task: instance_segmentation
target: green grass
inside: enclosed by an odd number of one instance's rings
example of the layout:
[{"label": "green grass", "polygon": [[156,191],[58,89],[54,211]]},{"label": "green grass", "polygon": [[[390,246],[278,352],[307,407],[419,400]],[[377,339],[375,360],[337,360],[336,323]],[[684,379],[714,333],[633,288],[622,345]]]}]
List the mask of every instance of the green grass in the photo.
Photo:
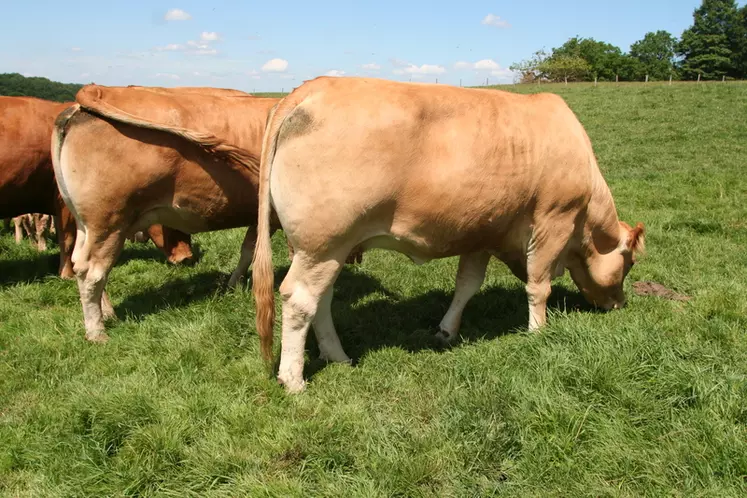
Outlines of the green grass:
[{"label": "green grass", "polygon": [[[56,248],[39,255],[28,245],[16,246],[10,234],[0,235],[0,495],[15,496],[745,496],[747,484],[747,84],[728,84],[542,86],[562,94],[587,128],[623,220],[646,223],[648,255],[634,267],[626,284],[630,305],[608,314],[588,311],[567,275],[555,283],[548,326],[541,334],[528,334],[524,287],[498,261],[492,261],[487,282],[465,311],[462,342],[449,350],[438,350],[431,337],[448,306],[454,286],[456,259],[439,260],[418,268],[400,254],[372,250],[360,267],[347,267],[336,286],[333,314],[345,349],[358,360],[355,366],[320,364],[313,337],[309,337],[308,388],[302,395],[288,396],[262,368],[249,290],[226,294],[221,287],[238,259],[241,229],[195,236],[202,257],[194,268],[168,266],[152,245],[131,244],[110,277],[109,290],[120,320],[109,325],[110,342],[104,346],[85,343],[76,284],[55,278]],[[633,295],[630,285],[636,280],[654,280],[694,298],[686,303]],[[280,234],[274,238],[276,268],[281,276],[289,265]]]}]

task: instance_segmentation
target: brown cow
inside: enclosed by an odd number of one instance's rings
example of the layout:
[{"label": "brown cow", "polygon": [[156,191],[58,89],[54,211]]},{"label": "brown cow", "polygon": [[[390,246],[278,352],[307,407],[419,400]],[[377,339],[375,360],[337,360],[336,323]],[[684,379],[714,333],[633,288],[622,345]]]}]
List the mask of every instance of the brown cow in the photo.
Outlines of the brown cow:
[{"label": "brown cow", "polygon": [[215,89],[132,87],[109,87],[89,85],[80,90],[76,97],[78,104],[59,116],[53,136],[55,171],[62,195],[78,221],[78,233],[72,261],[80,289],[87,340],[105,342],[104,319],[115,314],[104,289],[110,269],[118,257],[126,236],[154,223],[160,223],[187,233],[194,233],[249,226],[244,240],[239,262],[229,281],[229,286],[234,287],[246,272],[251,262],[256,234],[258,163],[268,112],[280,99],[259,98],[237,91]]},{"label": "brown cow", "polygon": [[[55,179],[50,152],[51,136],[55,119],[60,112],[74,104],[73,102],[61,103],[30,97],[14,97],[0,96],[0,218],[14,217],[32,213],[53,215],[60,249],[59,275],[66,279],[74,277],[71,259],[76,230],[74,218],[60,196]],[[169,247],[159,246],[170,262],[177,263],[192,256],[187,236],[165,228],[171,241]],[[149,232],[161,233],[162,227],[149,227]]]},{"label": "brown cow", "polygon": [[0,96],[0,218],[14,217],[30,213],[40,213],[54,216],[60,250],[59,274],[63,278],[72,278],[73,272],[70,259],[75,235],[75,224],[72,216],[59,195],[55,181],[50,154],[50,139],[55,117],[72,103],[59,103],[31,97],[14,97]]},{"label": "brown cow", "polygon": [[587,301],[604,309],[619,308],[626,302],[622,284],[643,244],[643,224],[632,227],[619,221],[612,195],[600,171],[585,130],[561,97],[549,94],[526,95],[492,90],[397,82],[368,78],[319,78],[303,83],[279,104],[268,124],[261,160],[258,235],[253,274],[253,290],[257,305],[256,321],[264,358],[271,361],[274,313],[273,272],[270,242],[270,214],[273,207],[286,235],[297,251],[279,291],[282,297],[282,344],[278,379],[290,393],[303,390],[303,350],[309,326],[313,324],[322,357],[334,361],[349,361],[334,328],[330,306],[333,286],[347,254],[354,247],[391,249],[408,255],[416,264],[443,257],[460,256],[454,298],[440,325],[439,336],[448,342],[457,335],[466,303],[480,289],[491,255],[503,261],[527,286],[530,331],[546,323],[546,303],[551,291],[551,280],[568,270]]}]

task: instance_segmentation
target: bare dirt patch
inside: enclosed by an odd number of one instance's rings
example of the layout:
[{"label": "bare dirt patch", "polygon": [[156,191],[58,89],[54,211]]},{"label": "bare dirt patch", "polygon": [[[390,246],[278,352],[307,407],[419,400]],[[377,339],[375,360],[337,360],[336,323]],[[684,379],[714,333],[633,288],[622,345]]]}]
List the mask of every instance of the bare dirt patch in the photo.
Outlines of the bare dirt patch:
[{"label": "bare dirt patch", "polygon": [[656,282],[650,281],[640,281],[632,283],[634,291],[637,295],[644,296],[654,296],[676,301],[690,301],[692,298],[686,295],[678,293]]}]

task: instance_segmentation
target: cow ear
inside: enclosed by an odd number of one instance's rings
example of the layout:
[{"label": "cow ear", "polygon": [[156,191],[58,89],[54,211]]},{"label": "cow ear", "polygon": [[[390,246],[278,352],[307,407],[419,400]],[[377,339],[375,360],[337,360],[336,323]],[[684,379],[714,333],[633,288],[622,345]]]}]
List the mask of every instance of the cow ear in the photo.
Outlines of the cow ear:
[{"label": "cow ear", "polygon": [[643,254],[645,251],[645,228],[642,222],[638,222],[635,227],[636,228],[631,229],[629,233],[627,245],[633,253],[639,253]]},{"label": "cow ear", "polygon": [[639,252],[642,253],[645,247],[645,230],[644,225],[640,222],[636,224],[635,228],[631,228],[627,223],[620,221],[620,244],[618,248],[622,253],[630,252],[635,253]]}]

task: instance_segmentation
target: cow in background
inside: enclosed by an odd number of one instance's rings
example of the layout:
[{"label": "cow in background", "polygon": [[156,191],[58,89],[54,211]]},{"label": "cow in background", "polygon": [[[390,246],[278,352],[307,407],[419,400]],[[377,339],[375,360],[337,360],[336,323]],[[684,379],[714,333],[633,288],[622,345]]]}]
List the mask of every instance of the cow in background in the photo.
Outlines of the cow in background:
[{"label": "cow in background", "polygon": [[258,98],[239,91],[202,88],[114,87],[87,85],[76,94],[76,103],[58,117],[53,136],[53,160],[60,191],[75,215],[79,230],[72,260],[80,291],[87,340],[104,342],[109,338],[104,331],[104,320],[115,315],[105,288],[109,273],[121,251],[126,237],[152,224],[159,223],[189,234],[248,226],[238,264],[227,284],[234,288],[243,277],[251,263],[256,235],[258,171],[262,142],[269,111],[280,101],[274,98]]},{"label": "cow in background", "polygon": [[[33,213],[53,216],[60,253],[59,276],[68,280],[74,276],[71,258],[76,234],[75,219],[60,195],[56,181],[51,159],[51,137],[56,117],[75,102],[59,103],[37,98],[0,96],[0,218],[6,219]],[[167,231],[173,243],[169,247],[159,246],[170,262],[176,263],[192,257],[188,236],[163,227],[146,227],[150,231],[158,232]]]}]

